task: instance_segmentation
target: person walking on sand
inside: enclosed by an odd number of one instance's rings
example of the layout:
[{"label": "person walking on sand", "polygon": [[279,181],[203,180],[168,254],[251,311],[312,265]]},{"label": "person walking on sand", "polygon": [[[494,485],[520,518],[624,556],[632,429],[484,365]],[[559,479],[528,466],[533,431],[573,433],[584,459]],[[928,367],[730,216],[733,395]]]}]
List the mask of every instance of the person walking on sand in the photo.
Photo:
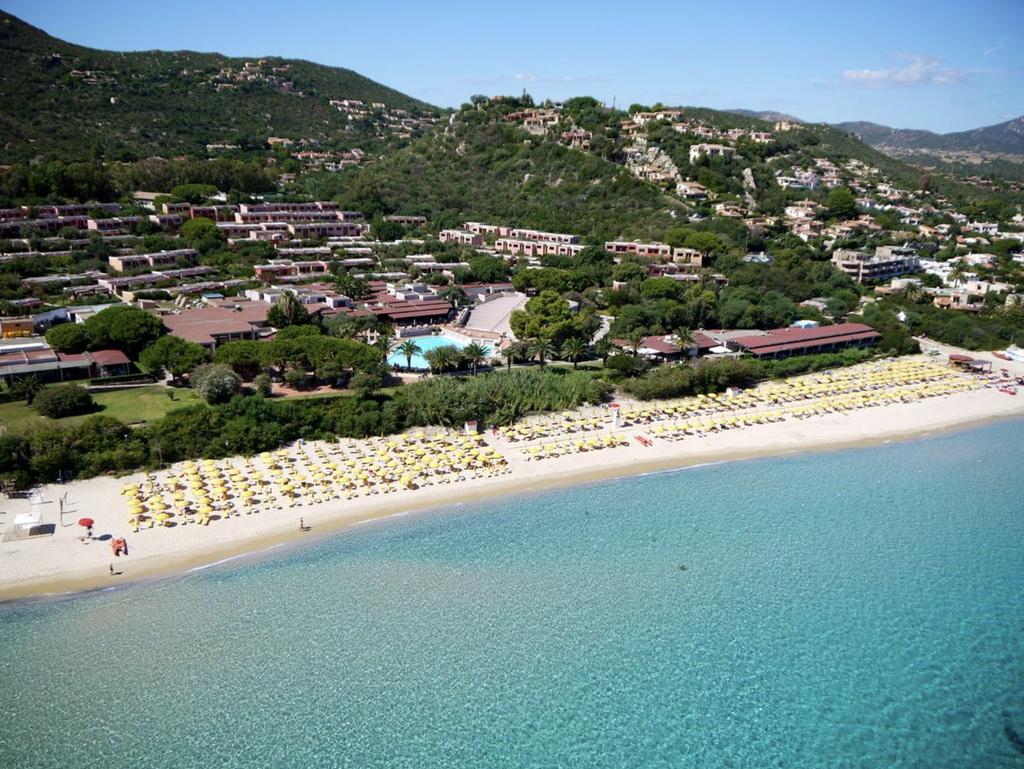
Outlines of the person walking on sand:
[{"label": "person walking on sand", "polygon": [[115,574],[113,564],[109,564],[109,575],[112,576]]}]

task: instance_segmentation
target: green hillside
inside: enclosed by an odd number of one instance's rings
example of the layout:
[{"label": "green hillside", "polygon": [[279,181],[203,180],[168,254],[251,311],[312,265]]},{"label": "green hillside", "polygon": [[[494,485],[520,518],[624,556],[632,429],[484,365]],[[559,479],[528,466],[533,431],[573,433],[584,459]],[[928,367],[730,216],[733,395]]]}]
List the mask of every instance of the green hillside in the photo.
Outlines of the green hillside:
[{"label": "green hillside", "polygon": [[6,13],[0,12],[0,133],[4,138],[0,163],[37,157],[79,159],[98,154],[111,159],[188,154],[206,156],[206,144],[260,145],[270,136],[314,139],[335,148],[348,148],[387,138],[388,132],[378,113],[352,121],[328,102],[344,99],[384,103],[389,110],[405,110],[412,116],[438,113],[435,108],[348,70],[298,60],[232,58],[213,53],[147,51],[126,53],[95,50],[60,41]]},{"label": "green hillside", "polygon": [[531,137],[512,125],[498,121],[493,111],[467,109],[444,133],[423,139],[367,167],[336,178],[337,189],[344,204],[371,213],[422,213],[441,226],[452,226],[466,220],[481,219],[546,230],[586,233],[599,240],[623,235],[644,238],[660,237],[683,207],[680,201],[653,185],[636,179],[627,169],[601,156],[571,149],[548,137]]}]

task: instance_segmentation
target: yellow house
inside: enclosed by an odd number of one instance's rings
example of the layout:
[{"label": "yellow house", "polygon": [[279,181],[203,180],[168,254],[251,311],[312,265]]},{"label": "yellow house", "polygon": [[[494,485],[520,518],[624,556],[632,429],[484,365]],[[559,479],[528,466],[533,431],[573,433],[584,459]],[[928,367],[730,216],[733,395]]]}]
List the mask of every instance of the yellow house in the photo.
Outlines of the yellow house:
[{"label": "yellow house", "polygon": [[31,318],[0,318],[0,338],[11,338],[32,336],[34,332],[34,326]]}]

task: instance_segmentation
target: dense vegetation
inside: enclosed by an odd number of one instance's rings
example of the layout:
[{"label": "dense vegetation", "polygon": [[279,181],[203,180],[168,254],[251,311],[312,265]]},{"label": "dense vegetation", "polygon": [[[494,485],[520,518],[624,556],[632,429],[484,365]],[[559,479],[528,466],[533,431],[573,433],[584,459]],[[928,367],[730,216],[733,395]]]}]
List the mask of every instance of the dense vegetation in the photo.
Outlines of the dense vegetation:
[{"label": "dense vegetation", "polygon": [[346,207],[364,211],[371,215],[397,213],[426,215],[436,227],[455,226],[466,220],[491,220],[544,230],[588,233],[594,243],[621,236],[655,238],[672,222],[669,212],[681,205],[654,186],[635,178],[628,170],[602,157],[573,150],[550,138],[529,137],[512,125],[496,121],[496,112],[484,108],[460,112],[460,118],[445,134],[423,139],[368,167],[339,175],[310,175],[304,189],[330,190]]},{"label": "dense vegetation", "polygon": [[264,147],[267,136],[306,137],[341,146],[363,145],[374,136],[373,126],[351,122],[328,102],[332,99],[355,99],[412,111],[436,111],[428,105],[348,70],[298,60],[264,59],[262,70],[276,79],[232,83],[219,89],[214,81],[225,67],[240,72],[247,60],[213,53],[147,51],[128,53],[95,50],[60,41],[6,13],[0,12],[0,92],[4,96],[0,115],[0,133],[4,138],[0,161],[24,160],[40,155],[50,158],[83,159],[92,154],[118,160],[187,153],[205,156],[207,143],[232,143],[243,147]]}]

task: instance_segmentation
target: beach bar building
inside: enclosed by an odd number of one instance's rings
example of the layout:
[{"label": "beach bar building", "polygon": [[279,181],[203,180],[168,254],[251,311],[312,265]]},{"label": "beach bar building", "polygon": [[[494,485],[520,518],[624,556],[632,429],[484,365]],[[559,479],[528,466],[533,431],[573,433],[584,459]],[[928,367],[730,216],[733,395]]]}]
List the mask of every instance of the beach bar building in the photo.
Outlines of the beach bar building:
[{"label": "beach bar building", "polygon": [[882,336],[868,325],[855,323],[844,323],[828,326],[809,328],[798,328],[790,327],[773,329],[754,334],[732,338],[726,343],[730,350],[747,353],[760,359],[774,359],[794,356],[834,352],[850,347],[869,347],[877,343]]}]

